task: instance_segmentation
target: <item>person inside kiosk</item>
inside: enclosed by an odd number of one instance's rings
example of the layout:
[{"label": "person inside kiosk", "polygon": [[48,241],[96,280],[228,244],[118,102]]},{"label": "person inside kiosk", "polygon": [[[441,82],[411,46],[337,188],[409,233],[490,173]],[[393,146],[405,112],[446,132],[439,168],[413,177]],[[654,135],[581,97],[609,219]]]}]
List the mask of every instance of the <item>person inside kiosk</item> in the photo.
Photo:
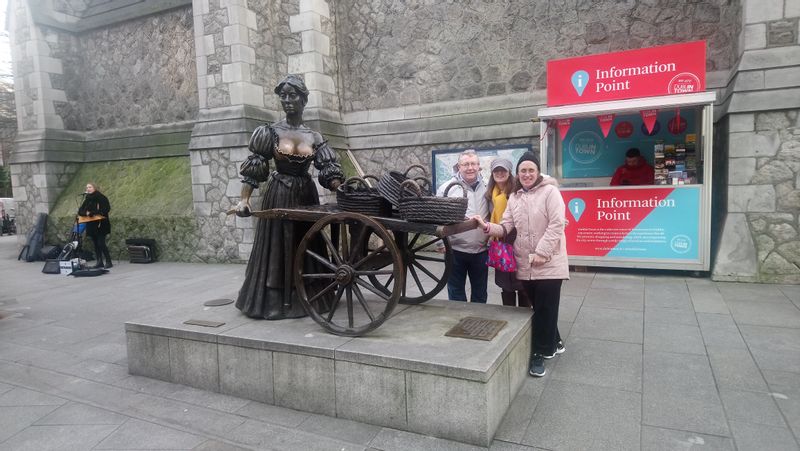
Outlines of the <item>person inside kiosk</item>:
[{"label": "person inside kiosk", "polygon": [[654,168],[647,163],[638,148],[633,147],[627,150],[625,158],[625,164],[617,168],[612,177],[610,184],[611,186],[630,185],[650,185],[654,184]]}]

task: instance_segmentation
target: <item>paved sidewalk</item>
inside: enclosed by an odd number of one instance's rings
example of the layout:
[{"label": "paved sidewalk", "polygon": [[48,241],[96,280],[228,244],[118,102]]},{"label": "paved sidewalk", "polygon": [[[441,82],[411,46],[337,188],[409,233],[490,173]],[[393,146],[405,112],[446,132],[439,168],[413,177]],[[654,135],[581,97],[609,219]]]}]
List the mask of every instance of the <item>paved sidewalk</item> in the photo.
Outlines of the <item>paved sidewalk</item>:
[{"label": "paved sidewalk", "polygon": [[[527,379],[502,423],[490,449],[494,451],[555,450],[797,450],[800,433],[800,286],[715,283],[706,279],[598,273],[574,273],[562,292],[560,327],[567,353],[547,362],[547,377]],[[0,450],[249,450],[477,450],[482,448],[381,427],[301,412],[127,374],[124,323],[127,319],[222,297],[233,297],[242,282],[245,266],[162,263],[147,265],[116,263],[110,274],[93,279],[41,274],[42,263],[17,263],[16,237],[0,237]],[[500,303],[496,290],[490,294],[493,303]]]}]

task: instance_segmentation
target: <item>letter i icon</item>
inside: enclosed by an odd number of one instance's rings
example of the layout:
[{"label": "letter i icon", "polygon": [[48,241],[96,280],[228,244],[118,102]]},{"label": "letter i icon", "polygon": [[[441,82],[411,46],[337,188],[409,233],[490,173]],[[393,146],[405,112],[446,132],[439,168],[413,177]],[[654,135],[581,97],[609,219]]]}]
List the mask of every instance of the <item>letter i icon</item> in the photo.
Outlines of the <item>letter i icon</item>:
[{"label": "letter i icon", "polygon": [[585,203],[583,199],[579,198],[574,198],[568,203],[568,207],[571,214],[575,219],[577,223],[585,209]]},{"label": "letter i icon", "polygon": [[573,73],[571,77],[571,81],[574,88],[579,96],[583,96],[582,95],[589,81],[589,75],[585,70],[580,70]]}]

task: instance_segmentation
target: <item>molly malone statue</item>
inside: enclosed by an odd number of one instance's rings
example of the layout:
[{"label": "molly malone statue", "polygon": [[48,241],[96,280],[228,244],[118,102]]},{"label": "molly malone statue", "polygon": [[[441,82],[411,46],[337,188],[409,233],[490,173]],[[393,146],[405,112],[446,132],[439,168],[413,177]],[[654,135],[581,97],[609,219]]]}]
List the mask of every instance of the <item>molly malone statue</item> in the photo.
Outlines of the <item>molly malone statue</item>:
[{"label": "molly malone statue", "polygon": [[[262,184],[263,195],[262,210],[303,206],[319,205],[318,192],[308,170],[312,163],[319,172],[318,179],[320,185],[334,191],[345,178],[336,153],[319,134],[303,124],[303,112],[308,99],[308,91],[302,79],[296,75],[288,75],[274,89],[286,115],[285,119],[271,125],[267,124],[257,127],[250,138],[249,149],[252,153],[239,169],[243,179],[240,202],[236,205],[236,215],[244,217],[251,215],[250,199],[253,190]],[[306,315],[293,286],[291,273],[294,253],[311,223],[265,219],[258,219],[253,246],[247,266],[245,280],[237,298],[236,307],[249,317],[271,319],[297,318]],[[308,273],[323,272],[315,267],[318,263],[309,258],[306,263]],[[325,243],[313,243],[311,247],[326,256]],[[323,287],[307,286],[310,296]],[[275,170],[269,173],[269,160],[274,160]]]}]

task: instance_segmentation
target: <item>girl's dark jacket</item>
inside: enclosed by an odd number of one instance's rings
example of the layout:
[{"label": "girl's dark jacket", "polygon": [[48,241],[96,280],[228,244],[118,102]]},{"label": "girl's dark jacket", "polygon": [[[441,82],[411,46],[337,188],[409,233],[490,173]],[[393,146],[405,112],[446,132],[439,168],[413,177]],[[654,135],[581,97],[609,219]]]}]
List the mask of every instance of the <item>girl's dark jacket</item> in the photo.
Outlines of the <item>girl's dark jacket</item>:
[{"label": "girl's dark jacket", "polygon": [[78,211],[79,215],[83,216],[102,215],[104,219],[97,221],[86,222],[86,230],[87,236],[91,237],[101,235],[108,235],[111,231],[111,227],[109,217],[109,213],[111,208],[108,198],[98,191],[93,192],[95,193],[87,194]]}]

